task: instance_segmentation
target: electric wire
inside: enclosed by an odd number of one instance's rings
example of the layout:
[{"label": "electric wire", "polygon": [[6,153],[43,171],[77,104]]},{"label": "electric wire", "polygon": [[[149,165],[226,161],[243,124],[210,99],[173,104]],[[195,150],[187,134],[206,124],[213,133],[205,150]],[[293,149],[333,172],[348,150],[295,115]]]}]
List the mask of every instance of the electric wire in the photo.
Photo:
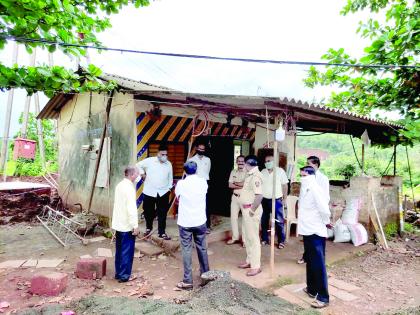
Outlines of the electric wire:
[{"label": "electric wire", "polygon": [[344,67],[361,68],[394,69],[401,68],[416,69],[420,68],[420,65],[406,65],[396,64],[392,65],[382,64],[372,64],[366,65],[362,64],[317,62],[311,61],[276,60],[266,59],[239,58],[237,57],[223,57],[204,55],[159,52],[138,50],[132,49],[107,47],[91,45],[70,43],[61,42],[42,39],[27,38],[7,35],[0,35],[0,38],[14,41],[20,43],[34,43],[51,45],[55,45],[63,47],[70,47],[88,49],[95,49],[101,51],[111,51],[123,53],[132,53],[150,55],[196,59],[218,60],[229,61],[233,61],[253,63],[285,64],[295,65],[326,66],[335,66]]}]

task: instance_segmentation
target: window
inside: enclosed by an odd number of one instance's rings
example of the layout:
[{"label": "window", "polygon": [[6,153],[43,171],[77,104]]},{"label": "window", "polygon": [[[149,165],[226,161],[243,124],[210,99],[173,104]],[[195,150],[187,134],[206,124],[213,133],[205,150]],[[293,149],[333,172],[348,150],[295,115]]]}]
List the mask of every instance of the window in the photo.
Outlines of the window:
[{"label": "window", "polygon": [[[173,177],[176,179],[182,177],[183,173],[183,166],[186,160],[186,156],[187,152],[186,145],[183,143],[168,143],[168,160],[172,163],[173,171]],[[148,152],[148,156],[157,156],[158,150],[160,143],[149,143]]]}]

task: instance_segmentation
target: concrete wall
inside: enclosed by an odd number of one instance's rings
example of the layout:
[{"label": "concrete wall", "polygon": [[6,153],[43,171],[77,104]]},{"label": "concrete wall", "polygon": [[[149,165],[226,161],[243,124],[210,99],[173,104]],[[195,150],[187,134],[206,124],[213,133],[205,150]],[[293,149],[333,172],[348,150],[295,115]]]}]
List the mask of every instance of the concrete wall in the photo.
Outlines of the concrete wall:
[{"label": "concrete wall", "polygon": [[330,205],[334,221],[340,218],[341,214],[345,207],[346,199],[356,198],[360,198],[361,204],[361,209],[359,215],[359,221],[372,232],[372,228],[369,222],[369,212],[374,216],[374,210],[372,200],[372,194],[373,194],[376,206],[382,225],[392,222],[398,222],[399,218],[398,192],[401,185],[401,177],[388,176],[383,178],[375,177],[359,176],[351,178],[349,187],[345,188],[336,186],[331,186],[330,191],[331,200]]},{"label": "concrete wall", "polygon": [[[96,153],[81,150],[82,145],[91,145],[101,136],[103,129],[107,99],[106,95],[92,94],[92,99],[87,92],[86,94],[77,95],[61,109],[58,121],[59,143],[59,151],[60,193],[64,202],[70,205],[80,203],[85,210],[88,206],[88,202],[97,155]],[[110,152],[111,186],[103,188],[96,187],[91,211],[101,215],[108,216],[112,208],[112,203],[115,185],[121,180],[123,169],[126,165],[134,162],[133,147],[133,132],[135,123],[134,108],[132,96],[117,93],[113,97],[110,118],[111,148]]]}]

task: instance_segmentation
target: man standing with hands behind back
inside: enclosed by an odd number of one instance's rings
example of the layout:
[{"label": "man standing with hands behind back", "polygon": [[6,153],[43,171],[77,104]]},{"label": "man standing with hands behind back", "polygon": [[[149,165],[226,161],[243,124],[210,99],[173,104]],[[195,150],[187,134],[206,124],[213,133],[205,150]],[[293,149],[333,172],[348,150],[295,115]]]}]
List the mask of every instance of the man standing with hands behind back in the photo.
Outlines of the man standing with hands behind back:
[{"label": "man standing with hands behind back", "polygon": [[115,278],[120,282],[126,282],[136,279],[131,275],[135,246],[135,237],[139,234],[138,225],[138,215],[136,201],[136,191],[134,185],[134,183],[140,180],[139,173],[135,166],[128,166],[124,172],[125,177],[117,186],[116,185],[112,221],[112,229],[116,230],[116,241],[115,264]]},{"label": "man standing with hands behind back", "polygon": [[239,199],[240,195],[245,179],[247,175],[247,172],[244,167],[245,166],[244,155],[239,155],[236,160],[237,165],[237,169],[232,170],[229,179],[229,188],[233,190],[231,202],[231,210],[230,214],[231,222],[232,234],[232,238],[227,241],[227,245],[231,245],[239,242],[239,233],[238,218],[240,210],[240,204]]},{"label": "man standing with hands behind back", "polygon": [[245,180],[241,194],[239,199],[241,204],[241,209],[243,217],[242,222],[242,232],[247,254],[246,261],[245,263],[239,265],[238,268],[245,269],[251,268],[246,274],[248,276],[255,276],[261,272],[261,245],[259,235],[259,229],[262,212],[261,202],[263,197],[262,194],[262,174],[259,172],[257,158],[255,155],[250,155],[245,158],[245,165],[248,175]]}]

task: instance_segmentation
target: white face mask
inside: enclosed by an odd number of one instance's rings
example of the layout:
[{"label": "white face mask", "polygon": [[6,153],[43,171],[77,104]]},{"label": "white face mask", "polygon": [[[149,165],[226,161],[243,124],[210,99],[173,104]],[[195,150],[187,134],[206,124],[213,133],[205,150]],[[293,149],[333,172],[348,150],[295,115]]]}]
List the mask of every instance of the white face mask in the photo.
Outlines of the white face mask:
[{"label": "white face mask", "polygon": [[167,157],[168,156],[158,156],[159,161],[163,163],[164,163],[168,160]]},{"label": "white face mask", "polygon": [[139,175],[138,175],[135,180],[135,183],[137,183],[141,181],[142,177]]}]

